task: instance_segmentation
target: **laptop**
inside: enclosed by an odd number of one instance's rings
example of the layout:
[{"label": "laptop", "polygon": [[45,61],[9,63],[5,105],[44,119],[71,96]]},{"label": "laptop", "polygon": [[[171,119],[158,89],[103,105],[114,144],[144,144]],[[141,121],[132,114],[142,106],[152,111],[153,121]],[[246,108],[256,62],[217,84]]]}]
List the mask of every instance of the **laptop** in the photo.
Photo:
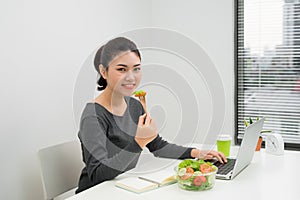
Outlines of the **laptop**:
[{"label": "laptop", "polygon": [[237,176],[237,175],[249,165],[253,157],[256,147],[260,132],[261,132],[264,122],[265,118],[261,118],[261,119],[246,127],[242,142],[241,143],[237,156],[234,160],[233,158],[228,158],[226,163],[223,164],[216,160],[211,161],[214,165],[218,167],[218,171],[215,178],[219,179],[230,180]]}]

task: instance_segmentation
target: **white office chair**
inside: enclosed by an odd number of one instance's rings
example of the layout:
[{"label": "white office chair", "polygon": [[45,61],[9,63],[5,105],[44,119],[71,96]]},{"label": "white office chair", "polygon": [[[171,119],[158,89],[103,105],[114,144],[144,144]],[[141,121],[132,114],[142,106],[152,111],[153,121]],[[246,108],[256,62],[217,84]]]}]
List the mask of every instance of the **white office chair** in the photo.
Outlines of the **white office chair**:
[{"label": "white office chair", "polygon": [[[82,169],[84,165],[82,159],[82,155],[79,141],[75,140],[73,141],[64,143],[42,149],[38,152],[38,156],[40,161],[42,180],[44,192],[45,199],[50,200],[56,197],[73,189],[71,194],[67,194],[67,196],[72,196],[78,184],[79,177]],[[62,197],[66,199],[66,196]]]}]

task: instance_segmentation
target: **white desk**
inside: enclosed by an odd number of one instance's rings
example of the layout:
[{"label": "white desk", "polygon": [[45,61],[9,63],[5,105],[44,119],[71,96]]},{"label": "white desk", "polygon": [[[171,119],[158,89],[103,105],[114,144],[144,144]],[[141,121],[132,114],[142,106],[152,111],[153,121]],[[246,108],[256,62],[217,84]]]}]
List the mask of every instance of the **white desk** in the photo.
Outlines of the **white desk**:
[{"label": "white desk", "polygon": [[[136,194],[116,187],[114,185],[115,180],[116,181],[129,175],[123,174],[113,180],[102,183],[76,195],[67,199],[69,200],[89,200],[110,199],[135,200],[133,199],[152,200],[169,199],[173,200],[192,199],[229,199],[233,200],[237,199],[250,200],[264,200],[271,199],[300,200],[300,175],[299,171],[300,167],[300,152],[294,151],[286,151],[283,156],[268,155],[263,148],[260,152],[256,152],[251,164],[236,177],[232,180],[228,181],[224,180],[216,180],[215,186],[211,190],[203,191],[186,191],[179,188],[177,184],[167,186],[140,194]],[[175,161],[170,165],[170,169],[176,165]],[[169,160],[155,158],[158,160]],[[236,148],[232,150],[236,153]]]}]

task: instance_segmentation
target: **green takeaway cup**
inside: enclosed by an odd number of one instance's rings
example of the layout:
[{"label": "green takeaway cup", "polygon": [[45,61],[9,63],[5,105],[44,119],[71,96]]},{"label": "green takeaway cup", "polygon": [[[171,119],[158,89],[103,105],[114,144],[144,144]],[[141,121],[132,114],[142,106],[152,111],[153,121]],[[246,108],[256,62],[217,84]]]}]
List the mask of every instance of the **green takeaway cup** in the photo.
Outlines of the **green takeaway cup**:
[{"label": "green takeaway cup", "polygon": [[230,135],[219,135],[217,141],[217,150],[221,152],[226,156],[224,157],[228,157],[230,156],[230,152],[231,142],[232,139]]}]

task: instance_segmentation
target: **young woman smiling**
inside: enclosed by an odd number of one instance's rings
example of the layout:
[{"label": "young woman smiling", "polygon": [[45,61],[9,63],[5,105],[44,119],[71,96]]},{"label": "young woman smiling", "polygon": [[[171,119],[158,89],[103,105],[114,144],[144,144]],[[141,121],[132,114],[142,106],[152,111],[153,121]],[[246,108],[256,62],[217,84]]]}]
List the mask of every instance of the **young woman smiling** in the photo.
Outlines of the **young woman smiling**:
[{"label": "young woman smiling", "polygon": [[96,70],[100,76],[98,83],[98,90],[103,91],[94,100],[86,105],[82,114],[80,124],[80,129],[78,135],[81,142],[83,158],[85,165],[80,176],[79,185],[76,194],[88,188],[107,180],[111,180],[120,174],[125,172],[135,167],[144,146],[157,157],[161,157],[179,159],[193,158],[208,159],[215,157],[222,162],[227,160],[221,152],[213,151],[204,151],[194,148],[190,148],[168,143],[158,134],[154,119],[151,118],[150,114],[145,112],[140,102],[134,98],[130,97],[138,86],[142,77],[141,55],[135,44],[126,38],[119,37],[111,40],[100,48],[95,55],[94,64]]}]

